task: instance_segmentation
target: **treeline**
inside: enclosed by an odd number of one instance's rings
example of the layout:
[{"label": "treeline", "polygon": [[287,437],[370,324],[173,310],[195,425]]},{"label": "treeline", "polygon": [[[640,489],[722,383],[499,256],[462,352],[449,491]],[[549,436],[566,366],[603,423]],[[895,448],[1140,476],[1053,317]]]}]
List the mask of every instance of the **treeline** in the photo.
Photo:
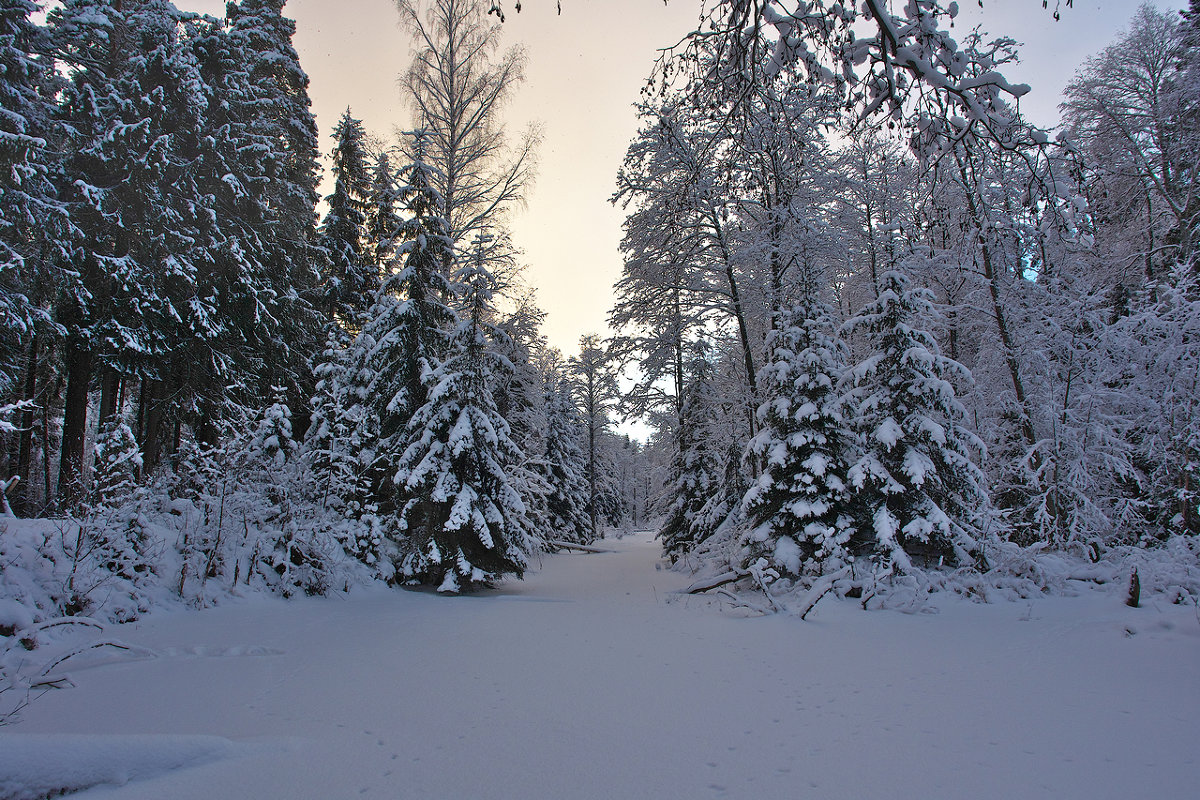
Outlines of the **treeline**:
[{"label": "treeline", "polygon": [[[520,281],[518,257],[504,229],[507,209],[520,200],[534,161],[535,134],[510,147],[498,122],[499,108],[521,79],[519,51],[495,57],[497,33],[479,2],[398,4],[420,47],[403,85],[415,112],[415,130],[388,147],[377,143],[347,109],[333,132],[331,191],[318,217],[319,137],[282,0],[240,0],[220,19],[182,12],[164,0],[68,0],[43,16],[30,0],[0,1],[0,159],[0,317],[0,472],[13,514],[74,520],[33,549],[0,539],[12,592],[19,568],[42,575],[19,601],[76,612],[115,595],[122,619],[136,614],[158,587],[198,603],[241,586],[320,594],[363,575],[463,591],[524,570],[532,553],[557,541],[588,542],[610,525],[629,524],[643,486],[637,445],[613,435],[590,340],[569,360],[547,345],[539,331],[542,313]],[[438,82],[447,65],[464,81]]]},{"label": "treeline", "polygon": [[1010,86],[998,72],[1017,58],[1013,40],[970,33],[957,42],[943,28],[957,9],[917,1],[894,16],[866,14],[880,37],[855,39],[853,11],[819,5],[789,14],[728,1],[718,5],[704,31],[660,64],[641,110],[644,125],[628,151],[615,199],[629,210],[622,247],[627,261],[612,316],[615,358],[644,366],[631,406],[658,419],[658,447],[674,453],[660,536],[672,560],[691,555],[760,582],[808,580],[852,567],[857,580],[940,566],[986,570],[999,542],[1064,550],[1095,559],[1118,544],[1145,547],[1200,533],[1200,254],[1200,17],[1195,6],[1181,18],[1144,5],[1119,40],[1084,64],[1065,94],[1063,127],[1056,137],[1024,120],[1017,108],[1028,87]]}]

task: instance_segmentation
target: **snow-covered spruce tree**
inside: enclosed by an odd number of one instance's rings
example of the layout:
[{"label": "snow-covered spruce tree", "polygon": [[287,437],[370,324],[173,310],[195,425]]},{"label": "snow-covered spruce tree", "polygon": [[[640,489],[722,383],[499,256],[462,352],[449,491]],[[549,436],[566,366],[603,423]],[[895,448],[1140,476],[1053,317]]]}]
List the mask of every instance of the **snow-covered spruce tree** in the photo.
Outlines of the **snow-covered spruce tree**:
[{"label": "snow-covered spruce tree", "polygon": [[542,375],[534,362],[534,351],[546,348],[539,328],[546,314],[535,304],[532,295],[526,294],[518,299],[512,311],[501,318],[491,332],[491,344],[494,355],[507,364],[492,387],[497,410],[508,423],[512,440],[524,455],[524,459],[513,466],[509,477],[520,492],[531,528],[539,540],[537,547],[545,548],[545,538],[554,538],[546,501],[551,490],[541,468],[546,447],[547,419]]},{"label": "snow-covered spruce tree", "polygon": [[155,502],[145,487],[138,486],[138,473],[142,466],[142,454],[131,428],[123,419],[112,418],[101,427],[95,443],[95,462],[92,491],[89,501],[84,503],[79,525],[92,550],[97,567],[113,576],[113,584],[105,590],[112,595],[104,600],[109,614],[123,620],[133,619],[150,608],[147,590],[155,581],[154,564],[161,555],[163,544],[148,523],[147,511]]},{"label": "snow-covered spruce tree", "polygon": [[657,535],[662,542],[664,552],[673,562],[710,536],[713,530],[703,523],[702,510],[716,493],[724,477],[719,441],[714,441],[711,434],[715,416],[721,413],[712,382],[713,376],[706,343],[702,340],[696,343],[680,408],[675,438],[677,449],[666,496],[669,506]]},{"label": "snow-covered spruce tree", "polygon": [[421,132],[416,133],[415,160],[404,171],[400,198],[408,214],[395,232],[393,265],[388,274],[349,353],[346,398],[350,416],[355,420],[357,457],[367,476],[371,497],[381,514],[389,517],[398,508],[391,481],[406,445],[406,428],[412,416],[426,401],[428,389],[423,378],[441,360],[448,346],[448,331],[457,317],[447,303],[454,290],[440,268],[452,254],[446,220],[441,214],[441,198],[434,187],[432,166],[422,160]]},{"label": "snow-covered spruce tree", "polygon": [[587,505],[593,539],[600,535],[600,524],[611,521],[612,517],[619,513],[619,500],[613,496],[612,485],[614,476],[610,465],[604,456],[604,440],[610,424],[610,412],[619,393],[612,362],[600,338],[592,333],[580,338],[580,353],[569,360],[569,369],[573,377],[573,388],[577,406],[585,423],[586,480],[588,484]]},{"label": "snow-covered spruce tree", "polygon": [[330,589],[331,556],[321,532],[300,516],[299,499],[294,497],[297,445],[293,437],[292,414],[285,400],[286,387],[275,387],[276,400],[261,413],[247,447],[247,459],[253,485],[262,488],[267,514],[262,518],[267,535],[256,567],[269,587],[285,597],[301,592],[308,595],[324,594]]},{"label": "snow-covered spruce tree", "polygon": [[[259,224],[261,250],[254,253],[263,289],[258,297],[267,313],[256,313],[253,319],[261,321],[247,342],[257,366],[243,383],[248,393],[240,402],[252,407],[269,395],[271,385],[286,385],[291,403],[304,403],[312,393],[309,360],[321,348],[323,334],[319,319],[309,300],[316,290],[320,257],[316,242],[319,165],[319,136],[308,93],[309,81],[294,46],[295,23],[283,15],[284,0],[241,0],[227,4],[227,31],[247,78],[242,95],[230,99],[256,145],[265,144],[266,180],[257,187],[266,216]],[[302,426],[308,414],[298,412],[297,423]]]},{"label": "snow-covered spruce tree", "polygon": [[169,384],[151,383],[143,394],[157,405],[163,397],[174,397],[185,421],[205,448],[217,447],[220,432],[228,421],[239,418],[245,404],[259,403],[271,381],[262,374],[272,367],[261,344],[276,337],[281,315],[288,312],[266,266],[272,260],[275,205],[270,191],[281,143],[260,127],[258,91],[254,83],[255,59],[248,53],[246,37],[233,34],[223,21],[207,18],[191,18],[186,22],[187,44],[199,69],[205,113],[205,135],[199,139],[193,166],[211,218],[213,243],[204,268],[197,273],[197,293],[207,313],[193,328],[191,341],[173,350]]},{"label": "snow-covered spruce tree", "polygon": [[306,467],[304,478],[311,488],[311,496],[322,511],[332,512],[334,516],[327,520],[333,536],[348,554],[372,568],[381,577],[390,578],[393,570],[391,559],[386,557],[386,526],[379,514],[379,498],[373,489],[371,468],[374,464],[379,429],[374,410],[365,401],[365,380],[356,381],[352,361],[355,353],[351,348],[342,349],[334,343],[341,333],[331,331],[331,341],[315,369],[316,393],[312,399],[313,415],[302,450]]},{"label": "snow-covered spruce tree", "polygon": [[131,428],[123,419],[113,419],[102,426],[95,443],[95,460],[93,482],[93,496],[96,505],[106,505],[118,502],[126,497],[136,488],[138,474],[142,465],[141,453]]},{"label": "snow-covered spruce tree", "polygon": [[521,496],[508,477],[509,469],[524,458],[509,436],[509,427],[496,408],[489,387],[495,371],[504,367],[490,352],[484,328],[490,297],[490,275],[479,265],[469,265],[456,274],[468,301],[471,315],[458,323],[447,357],[422,376],[429,398],[408,423],[407,446],[393,480],[404,503],[399,510],[399,528],[403,539],[399,572],[408,579],[437,586],[438,591],[456,593],[486,586],[506,574],[523,575],[529,553],[531,536]]},{"label": "snow-covered spruce tree", "polygon": [[866,357],[846,374],[849,422],[862,438],[863,452],[847,473],[855,496],[857,532],[853,538],[866,543],[870,554],[888,568],[905,573],[920,564],[973,565],[982,558],[978,540],[979,522],[989,506],[983,474],[972,460],[971,451],[983,448],[981,442],[960,424],[963,412],[951,380],[967,383],[971,376],[963,366],[941,355],[934,337],[919,326],[935,314],[928,290],[910,286],[909,279],[896,270],[881,275],[880,296],[844,324],[843,330],[863,335]]},{"label": "snow-covered spruce tree", "polygon": [[312,499],[320,509],[334,512],[340,517],[335,526],[335,535],[347,553],[374,567],[381,566],[382,538],[366,470],[359,456],[364,448],[363,435],[369,436],[377,429],[362,419],[367,412],[360,398],[352,393],[350,361],[352,353],[341,341],[345,334],[339,326],[331,326],[326,349],[314,367],[316,390],[312,400],[312,417],[301,451],[307,470],[304,478],[310,482]]},{"label": "snow-covered spruce tree", "polygon": [[760,373],[763,401],[757,412],[760,429],[747,448],[765,467],[742,501],[744,513],[750,527],[745,537],[747,565],[763,557],[780,575],[822,574],[836,569],[848,559],[846,548],[852,535],[852,520],[848,512],[847,474],[855,456],[855,442],[843,418],[837,388],[846,370],[844,347],[833,335],[832,311],[809,286],[793,307],[781,312],[767,340],[767,363]]},{"label": "snow-covered spruce tree", "polygon": [[364,236],[364,253],[367,265],[377,274],[377,280],[381,279],[384,265],[390,263],[392,256],[392,242],[400,226],[400,220],[396,207],[400,200],[400,194],[388,154],[384,152],[377,155],[371,174],[371,184],[366,202]]},{"label": "snow-covered spruce tree", "polygon": [[328,210],[319,230],[319,242],[326,252],[327,261],[322,276],[318,306],[329,322],[338,324],[351,331],[357,331],[379,288],[380,278],[377,265],[370,263],[365,240],[368,201],[372,191],[371,178],[367,165],[366,134],[360,120],[353,118],[348,107],[338,122],[332,135],[335,143],[331,158],[334,189],[326,198]]},{"label": "snow-covered spruce tree", "polygon": [[191,38],[207,26],[163,0],[118,4],[73,0],[55,8],[47,17],[55,55],[69,76],[55,114],[64,139],[59,191],[82,235],[61,266],[72,278],[58,295],[56,318],[68,331],[63,347],[63,365],[68,381],[60,478],[67,502],[79,493],[88,390],[97,376],[102,387],[99,422],[115,414],[120,385],[139,384],[139,432],[147,469],[152,469],[168,440],[169,423],[180,419],[200,383],[228,386],[230,374],[214,376],[209,363],[229,363],[233,343],[214,344],[228,318],[219,306],[220,288],[216,254],[229,237],[215,212],[214,186],[239,174],[220,162],[208,118],[212,97]]},{"label": "snow-covered spruce tree", "polygon": [[0,3],[0,407],[9,402],[21,405],[14,415],[15,429],[0,436],[4,446],[12,443],[11,456],[0,478],[9,485],[13,511],[21,515],[32,513],[33,501],[38,492],[33,467],[35,455],[35,405],[40,377],[50,378],[46,371],[48,344],[57,332],[50,313],[53,295],[65,278],[55,271],[56,257],[72,240],[71,221],[57,198],[53,174],[56,167],[55,142],[51,125],[53,95],[58,78],[49,59],[36,54],[46,52],[46,31],[30,18],[39,8],[32,0],[5,0]]},{"label": "snow-covered spruce tree", "polygon": [[[46,50],[45,31],[30,18],[39,8],[32,0],[1,0],[0,5],[0,372],[7,376],[18,374],[17,363],[32,344],[34,328],[46,328],[49,321],[44,302],[51,288],[41,249],[55,249],[55,239],[67,232],[68,222],[56,197],[50,177],[51,120],[54,73],[48,60],[35,54]],[[0,392],[8,391],[7,379],[0,382]]]},{"label": "snow-covered spruce tree", "polygon": [[552,370],[545,378],[544,388],[546,423],[544,438],[545,452],[538,469],[549,491],[545,499],[548,522],[556,538],[575,543],[589,543],[593,538],[586,500],[588,491],[586,475],[587,462],[581,442],[586,427],[572,399],[570,386],[563,376]]}]

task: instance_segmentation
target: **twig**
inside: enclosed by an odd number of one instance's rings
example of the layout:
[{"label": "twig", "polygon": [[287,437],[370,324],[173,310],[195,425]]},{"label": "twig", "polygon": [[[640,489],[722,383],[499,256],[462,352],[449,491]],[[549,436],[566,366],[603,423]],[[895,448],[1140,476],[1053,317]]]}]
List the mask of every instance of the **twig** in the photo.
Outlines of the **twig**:
[{"label": "twig", "polygon": [[756,612],[765,616],[771,614],[772,610],[742,598],[725,589],[718,589],[717,594],[724,597],[730,601],[734,607],[747,609]]},{"label": "twig", "polygon": [[807,615],[824,595],[831,591],[835,583],[850,574],[850,568],[846,567],[838,572],[824,577],[817,581],[806,595],[798,610],[798,615],[801,620],[805,619]]},{"label": "twig", "polygon": [[129,651],[135,649],[131,647],[117,642],[104,641],[95,643],[82,647],[78,648],[60,657],[49,664],[42,670],[41,676],[44,677],[50,674],[55,667],[69,659],[81,654],[89,650],[105,647],[111,647],[122,650]]}]

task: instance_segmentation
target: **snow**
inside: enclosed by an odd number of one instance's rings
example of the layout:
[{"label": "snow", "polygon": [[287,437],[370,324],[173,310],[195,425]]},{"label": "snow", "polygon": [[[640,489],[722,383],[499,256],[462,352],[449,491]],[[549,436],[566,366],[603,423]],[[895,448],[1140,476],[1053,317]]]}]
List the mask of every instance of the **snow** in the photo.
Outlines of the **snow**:
[{"label": "snow", "polygon": [[343,598],[243,601],[200,612],[161,612],[117,629],[122,641],[157,655],[84,668],[63,664],[76,686],[46,693],[24,710],[23,720],[0,734],[0,798],[29,798],[37,787],[102,784],[77,796],[125,800],[245,797],[334,798],[888,797],[1059,798],[1192,796],[1199,780],[1200,620],[1196,606],[1149,599],[1142,609],[1127,608],[1115,587],[1015,603],[977,604],[943,591],[912,614],[862,609],[859,601],[825,595],[803,621],[784,615],[748,618],[709,596],[679,594],[692,577],[662,568],[659,544],[640,534],[609,542],[611,553],[556,555],[531,565],[527,579],[467,597],[375,588]]},{"label": "snow", "polygon": [[889,416],[884,419],[874,431],[874,438],[883,445],[889,452],[903,436],[903,430],[895,420]]},{"label": "snow", "polygon": [[116,736],[60,735],[0,735],[0,798],[7,800],[33,800],[108,784],[118,786],[230,756],[239,750],[236,744],[226,739],[210,736],[148,735]]}]

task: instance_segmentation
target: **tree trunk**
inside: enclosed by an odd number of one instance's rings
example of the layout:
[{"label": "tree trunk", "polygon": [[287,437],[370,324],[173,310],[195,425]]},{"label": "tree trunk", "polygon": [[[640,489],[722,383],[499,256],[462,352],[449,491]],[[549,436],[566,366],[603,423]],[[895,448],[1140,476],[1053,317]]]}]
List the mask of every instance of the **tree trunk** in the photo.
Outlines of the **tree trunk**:
[{"label": "tree trunk", "polygon": [[142,436],[142,476],[150,474],[160,461],[162,450],[163,425],[164,419],[163,406],[164,386],[161,380],[153,379],[144,379],[140,398],[141,408],[139,416],[143,423]]},{"label": "tree trunk", "polygon": [[588,509],[590,521],[592,541],[598,538],[597,505],[597,470],[596,447],[596,422],[597,410],[595,381],[592,374],[587,375],[588,388],[588,469],[589,491]]},{"label": "tree trunk", "polygon": [[102,426],[115,416],[118,410],[121,380],[120,374],[111,366],[105,368],[101,381],[101,391],[97,423],[98,427]]},{"label": "tree trunk", "polygon": [[754,417],[758,394],[756,372],[746,318],[728,244],[722,224],[715,209],[709,209],[709,220],[713,227],[720,247],[725,268],[725,275],[729,289],[732,308],[738,328],[740,341],[742,347],[746,377],[752,400],[747,410],[750,438],[755,435],[755,421]]},{"label": "tree trunk", "polygon": [[22,412],[20,425],[21,429],[18,447],[16,472],[21,478],[14,500],[14,512],[21,516],[28,516],[31,503],[31,473],[33,442],[34,414],[33,402],[36,396],[36,382],[39,363],[40,337],[35,335],[31,341],[27,358],[23,397],[30,405]]},{"label": "tree trunk", "polygon": [[196,440],[202,447],[215,448],[219,442],[219,433],[215,420],[216,414],[209,403],[202,403],[200,411],[200,416],[196,423]]},{"label": "tree trunk", "polygon": [[[999,278],[996,274],[991,249],[987,242],[985,234],[980,226],[978,234],[985,279],[987,283],[997,329],[1016,398],[1022,413],[1021,430],[1027,445],[1032,448],[1037,441],[1032,421],[1032,411],[1027,399],[1018,361],[1000,296]],[[976,203],[973,186],[960,159],[958,163],[970,219],[982,223],[981,211]]]},{"label": "tree trunk", "polygon": [[57,504],[59,508],[70,508],[82,499],[84,492],[83,477],[84,455],[87,423],[88,397],[94,355],[80,340],[73,338],[66,342],[65,368],[67,384],[63,418],[63,428],[57,494]]}]

